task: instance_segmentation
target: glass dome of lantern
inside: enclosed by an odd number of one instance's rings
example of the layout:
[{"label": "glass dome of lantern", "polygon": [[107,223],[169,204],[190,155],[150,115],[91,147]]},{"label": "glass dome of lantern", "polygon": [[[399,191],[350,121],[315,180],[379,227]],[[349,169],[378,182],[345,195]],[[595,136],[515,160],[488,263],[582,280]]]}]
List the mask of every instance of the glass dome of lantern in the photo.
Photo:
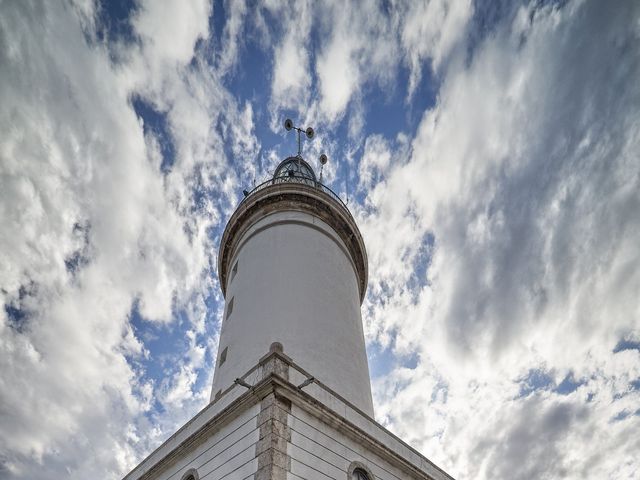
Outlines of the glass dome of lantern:
[{"label": "glass dome of lantern", "polygon": [[303,183],[315,187],[318,183],[314,172],[311,166],[300,156],[293,156],[285,159],[276,168],[273,179],[274,183],[288,182]]}]

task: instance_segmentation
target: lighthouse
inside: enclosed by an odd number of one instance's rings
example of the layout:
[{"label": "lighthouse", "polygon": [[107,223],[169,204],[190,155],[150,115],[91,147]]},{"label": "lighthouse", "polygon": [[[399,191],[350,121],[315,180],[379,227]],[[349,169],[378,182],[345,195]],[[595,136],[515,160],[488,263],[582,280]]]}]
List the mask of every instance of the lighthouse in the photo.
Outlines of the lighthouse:
[{"label": "lighthouse", "polygon": [[229,219],[221,239],[218,260],[218,276],[225,302],[210,403],[127,475],[124,480],[249,480],[337,479],[342,480],[380,480],[386,479],[449,480],[449,475],[375,421],[360,308],[366,292],[368,269],[364,240],[351,213],[340,197],[320,181],[311,165],[302,156],[301,139],[315,136],[312,128],[303,129],[286,120],[285,128],[298,134],[298,153],[282,160],[268,180],[247,192]]},{"label": "lighthouse", "polygon": [[311,166],[298,155],[282,160],[269,181],[257,187],[246,196],[229,221],[222,237],[218,265],[219,276],[226,305],[220,336],[219,354],[212,387],[212,399],[260,359],[273,343],[280,344],[286,353],[319,380],[372,417],[373,411],[360,308],[366,290],[367,264],[364,242],[353,218],[339,197],[318,181]]}]

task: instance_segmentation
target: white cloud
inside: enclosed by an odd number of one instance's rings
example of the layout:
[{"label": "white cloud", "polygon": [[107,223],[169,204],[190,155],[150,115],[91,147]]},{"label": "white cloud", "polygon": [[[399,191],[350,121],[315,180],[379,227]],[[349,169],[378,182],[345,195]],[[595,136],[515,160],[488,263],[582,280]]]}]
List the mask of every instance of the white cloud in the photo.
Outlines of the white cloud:
[{"label": "white cloud", "polygon": [[[226,161],[213,121],[225,127],[240,117],[244,130],[252,131],[251,108],[240,109],[200,59],[190,66],[197,40],[207,36],[209,5],[203,2],[181,6],[152,3],[142,5],[132,22],[141,42],[120,47],[119,63],[114,65],[92,31],[95,12],[86,5],[71,9],[52,4],[36,6],[21,2],[1,5],[0,30],[2,37],[0,97],[4,106],[0,114],[0,125],[4,133],[0,145],[0,304],[0,371],[0,476],[20,478],[118,478],[205,402],[210,385],[196,386],[195,377],[207,360],[204,343],[192,334],[185,363],[177,370],[166,388],[146,381],[128,360],[149,354],[132,330],[128,317],[136,300],[141,315],[151,321],[173,322],[174,309],[183,309],[197,332],[203,334],[204,298],[213,284],[208,272],[215,251],[209,231],[233,198],[228,186],[235,181],[232,171],[222,175]],[[157,139],[149,132],[146,137],[130,103],[134,94],[165,114],[177,155],[170,173],[161,173]],[[155,428],[143,417],[156,398],[185,407],[162,417]],[[243,133],[242,149],[256,148],[254,137]],[[203,201],[194,199],[194,189],[208,189]],[[231,131],[229,141],[238,139]]]},{"label": "white cloud", "polygon": [[282,18],[286,30],[280,43],[275,46],[271,95],[276,109],[285,108],[296,108],[303,112],[311,93],[311,75],[309,69],[309,48],[308,44],[312,18],[311,5],[307,2],[294,2],[290,5],[279,5],[271,10],[270,14]]},{"label": "white cloud", "polygon": [[319,105],[320,114],[331,124],[343,116],[349,103],[367,81],[390,85],[394,77],[397,64],[397,41],[388,17],[379,5],[373,3],[351,4],[346,5],[338,2],[330,5],[326,10],[319,13],[321,18],[326,18],[326,24],[322,24],[328,36],[328,40],[320,46],[315,68],[318,79],[318,88],[320,96]]},{"label": "white cloud", "polygon": [[[218,53],[217,67],[222,77],[233,71],[237,64],[240,49],[243,44],[244,25],[247,13],[247,3],[243,0],[233,0],[231,1],[226,1],[224,7],[226,15],[226,19],[222,37],[222,45]],[[222,16],[222,12],[215,11],[213,15]]]},{"label": "white cloud", "polygon": [[[426,2],[396,2],[389,4],[371,1],[356,3],[332,2],[309,5],[306,1],[289,4],[272,3],[267,6],[271,17],[278,17],[283,31],[282,37],[274,39],[263,11],[255,12],[254,26],[262,35],[261,45],[266,51],[271,43],[275,45],[274,64],[271,91],[272,113],[275,117],[284,108],[297,110],[302,118],[332,127],[349,112],[350,138],[361,141],[366,106],[362,105],[362,98],[370,88],[377,87],[382,91],[393,92],[400,68],[409,67],[410,82],[408,92],[410,99],[420,81],[426,63],[438,69],[455,48],[464,43],[467,25],[473,10],[469,2],[452,2],[438,0]],[[313,39],[312,31],[320,32],[320,40]],[[280,125],[276,118],[271,118],[272,128]],[[314,65],[310,71],[309,62]]]},{"label": "white cloud", "polygon": [[473,7],[470,1],[427,0],[399,4],[394,21],[398,23],[398,27],[402,48],[410,70],[408,92],[409,98],[413,95],[422,75],[423,64],[427,63],[437,71],[444,60],[454,47],[464,39],[467,25],[473,13]]},{"label": "white cloud", "polygon": [[[640,169],[636,154],[640,145],[639,95],[633,79],[639,74],[637,8],[631,4],[614,11],[594,2],[575,2],[559,7],[522,7],[510,24],[501,25],[478,46],[469,65],[463,55],[449,64],[435,109],[425,115],[413,141],[410,161],[397,164],[371,189],[361,225],[369,247],[371,293],[367,305],[367,334],[383,344],[394,340],[398,353],[417,352],[421,360],[414,371],[395,370],[377,388],[378,414],[404,438],[414,439],[427,455],[457,475],[479,478],[634,477],[640,467],[630,454],[638,445],[627,441],[640,420],[635,411],[640,394],[630,386],[640,368],[636,352],[611,352],[624,333],[640,330],[636,292],[640,287],[640,251],[637,245]],[[520,398],[519,381],[533,371],[547,371],[553,385]],[[566,396],[552,391],[572,371],[582,385]],[[429,233],[436,241],[426,274],[422,270],[425,250]],[[434,401],[432,395],[445,388],[446,402]]]},{"label": "white cloud", "polygon": [[[456,476],[475,478],[632,478],[638,475],[637,437],[640,366],[636,349],[611,353],[620,338],[640,339],[638,219],[640,124],[638,8],[630,2],[613,9],[595,2],[575,1],[558,6],[515,7],[469,49],[466,43],[472,10],[469,3],[433,1],[425,3],[301,4],[272,32],[259,12],[254,19],[266,52],[275,52],[269,115],[284,107],[304,110],[300,117],[334,126],[348,116],[347,166],[360,177],[356,195],[367,194],[362,205],[350,203],[362,227],[370,259],[370,288],[365,306],[366,338],[394,350],[398,366],[374,382],[378,418]],[[209,270],[216,260],[211,232],[234,207],[239,183],[259,174],[251,161],[261,151],[254,124],[262,106],[236,100],[224,85],[237,67],[249,17],[246,3],[228,2],[220,49],[211,53],[208,4],[143,3],[131,22],[137,41],[117,45],[116,64],[96,38],[94,3],[76,1],[73,7],[2,3],[0,19],[0,130],[0,301],[0,385],[0,476],[12,478],[114,478],[122,475],[207,401],[212,371],[208,364],[215,355],[218,333],[207,334],[206,317],[220,313],[221,305],[206,307],[206,295],[220,296]],[[414,136],[366,135],[367,94],[389,92],[402,65],[409,67],[408,101],[414,100],[423,71],[433,67],[443,82],[434,109],[426,111]],[[134,301],[148,322],[176,324],[175,309],[185,312],[186,344],[171,353],[172,369],[161,382],[145,378],[138,362],[151,356],[145,334],[138,339],[129,318]],[[158,133],[144,130],[130,103],[135,96],[164,117],[176,154],[169,172],[159,172],[163,160]],[[340,148],[327,135],[309,146],[309,159],[326,150],[332,158],[324,177],[342,189],[344,173],[338,172]],[[281,159],[270,147],[262,155],[271,166]],[[569,377],[576,384],[563,393],[553,390]],[[229,168],[226,149],[243,167]],[[167,409],[162,415],[153,410],[158,401]]]},{"label": "white cloud", "polygon": [[382,135],[376,134],[367,138],[365,142],[364,151],[359,166],[359,174],[360,188],[364,191],[368,191],[373,184],[378,184],[387,172],[391,164],[391,159],[392,153],[389,144]]},{"label": "white cloud", "polygon": [[344,112],[359,83],[359,71],[352,57],[356,55],[355,48],[342,32],[335,35],[318,61],[317,70],[323,102],[322,107],[330,118],[334,118]]},{"label": "white cloud", "polygon": [[208,32],[208,23],[211,7],[207,0],[199,0],[182,4],[170,1],[151,1],[147,0],[140,3],[138,11],[132,21],[134,30],[142,39],[146,48],[150,50],[147,55],[147,59],[160,63],[164,62],[186,64],[193,58],[195,41],[199,38],[207,37]]}]

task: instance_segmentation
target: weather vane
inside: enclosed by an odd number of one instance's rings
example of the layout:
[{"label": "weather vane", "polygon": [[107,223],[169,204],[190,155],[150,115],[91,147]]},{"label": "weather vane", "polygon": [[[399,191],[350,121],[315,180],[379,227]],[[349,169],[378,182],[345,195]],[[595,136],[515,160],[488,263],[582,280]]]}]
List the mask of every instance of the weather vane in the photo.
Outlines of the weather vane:
[{"label": "weather vane", "polygon": [[[315,135],[314,129],[312,127],[308,127],[305,129],[296,127],[291,119],[286,119],[284,123],[285,128],[287,131],[296,130],[297,134],[298,148],[297,157],[301,158],[301,134],[304,133],[309,140],[313,139]],[[328,160],[327,156],[323,153],[319,158],[321,166],[320,175],[320,182],[322,182],[323,168]]]},{"label": "weather vane", "polygon": [[301,156],[301,134],[304,133],[308,139],[313,139],[315,133],[313,127],[308,127],[304,129],[294,126],[291,119],[286,119],[284,125],[286,130],[289,131],[293,129],[297,131],[298,149],[297,156]]}]

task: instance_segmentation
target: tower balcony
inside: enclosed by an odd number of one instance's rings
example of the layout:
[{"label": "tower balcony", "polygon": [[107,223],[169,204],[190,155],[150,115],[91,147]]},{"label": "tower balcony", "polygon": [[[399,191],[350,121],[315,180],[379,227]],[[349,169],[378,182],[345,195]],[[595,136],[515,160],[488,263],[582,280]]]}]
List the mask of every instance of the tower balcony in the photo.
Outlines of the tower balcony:
[{"label": "tower balcony", "polygon": [[[315,178],[315,175],[306,174],[304,171],[286,170],[278,168],[274,177],[256,186],[250,191],[244,191],[244,197],[241,204],[255,193],[266,188],[283,184],[290,184],[305,185],[325,193],[340,205],[346,214],[352,217],[351,213],[343,200],[330,188]],[[306,163],[303,159],[299,159],[299,161]],[[289,157],[294,159],[297,157]]]}]

